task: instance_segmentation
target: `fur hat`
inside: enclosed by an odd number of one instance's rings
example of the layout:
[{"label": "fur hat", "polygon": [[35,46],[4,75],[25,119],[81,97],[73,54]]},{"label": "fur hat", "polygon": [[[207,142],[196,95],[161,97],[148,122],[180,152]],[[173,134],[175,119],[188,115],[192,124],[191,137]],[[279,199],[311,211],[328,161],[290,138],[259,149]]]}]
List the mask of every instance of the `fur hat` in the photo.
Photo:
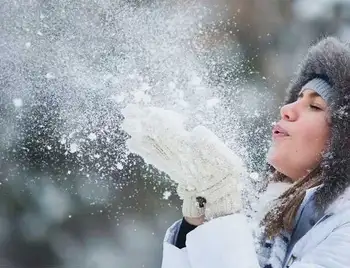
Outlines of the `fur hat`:
[{"label": "fur hat", "polygon": [[316,194],[316,201],[319,207],[324,209],[340,195],[350,186],[350,48],[349,44],[343,43],[334,37],[329,37],[322,40],[318,43],[310,48],[305,58],[301,64],[295,78],[290,84],[285,104],[291,103],[297,100],[299,92],[305,84],[315,78],[320,78],[326,81],[332,88],[336,92],[335,96],[329,104],[331,112],[330,118],[331,122],[331,137],[329,149],[324,155],[321,164],[321,172],[323,187],[319,188]]}]

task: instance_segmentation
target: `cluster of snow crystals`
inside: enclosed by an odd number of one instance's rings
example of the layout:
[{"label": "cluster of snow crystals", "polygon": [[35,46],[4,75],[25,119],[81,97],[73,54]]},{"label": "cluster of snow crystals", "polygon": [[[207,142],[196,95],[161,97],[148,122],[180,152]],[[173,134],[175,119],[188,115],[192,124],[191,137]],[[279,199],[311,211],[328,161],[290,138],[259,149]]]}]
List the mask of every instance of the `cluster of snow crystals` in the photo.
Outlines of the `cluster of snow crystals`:
[{"label": "cluster of snow crystals", "polygon": [[249,174],[250,178],[254,181],[258,181],[259,179],[259,173],[255,172],[253,172]]},{"label": "cluster of snow crystals", "polygon": [[117,166],[116,164],[117,169],[121,170],[122,168],[123,170],[123,165],[121,163],[117,163]]},{"label": "cluster of snow crystals", "polygon": [[13,103],[16,108],[19,108],[23,106],[23,100],[20,98],[15,98],[14,100],[13,98]]},{"label": "cluster of snow crystals", "polygon": [[219,104],[220,103],[220,99],[216,98],[214,98],[207,100],[207,101],[206,103],[208,108],[212,108]]},{"label": "cluster of snow crystals", "polygon": [[70,153],[76,153],[77,152],[79,148],[78,144],[74,143],[70,144],[70,145],[69,149]]},{"label": "cluster of snow crystals", "polygon": [[92,141],[96,140],[97,137],[95,133],[91,133],[88,135],[88,139],[90,139]]},{"label": "cluster of snow crystals", "polygon": [[349,108],[348,106],[343,106],[345,107],[340,107],[339,109],[334,112],[337,117],[340,118],[344,118],[348,116],[348,112]]},{"label": "cluster of snow crystals", "polygon": [[169,191],[165,191],[163,194],[163,199],[168,200],[172,193]]}]

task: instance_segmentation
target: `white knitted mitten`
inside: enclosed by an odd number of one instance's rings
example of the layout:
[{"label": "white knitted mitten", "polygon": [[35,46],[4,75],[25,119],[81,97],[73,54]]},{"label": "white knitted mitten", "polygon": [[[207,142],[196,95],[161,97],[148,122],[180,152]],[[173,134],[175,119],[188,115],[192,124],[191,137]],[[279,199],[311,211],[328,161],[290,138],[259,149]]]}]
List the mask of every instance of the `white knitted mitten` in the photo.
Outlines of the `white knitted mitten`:
[{"label": "white knitted mitten", "polygon": [[184,216],[191,217],[199,217],[205,213],[207,219],[234,213],[241,209],[241,200],[239,184],[240,178],[246,172],[242,160],[235,154],[210,130],[201,125],[188,132],[184,127],[185,118],[172,111],[154,107],[143,107],[136,105],[130,105],[122,111],[125,118],[122,127],[131,137],[127,142],[130,151],[140,155],[148,163],[167,173],[173,181],[178,184],[177,193],[183,201],[182,211]]}]

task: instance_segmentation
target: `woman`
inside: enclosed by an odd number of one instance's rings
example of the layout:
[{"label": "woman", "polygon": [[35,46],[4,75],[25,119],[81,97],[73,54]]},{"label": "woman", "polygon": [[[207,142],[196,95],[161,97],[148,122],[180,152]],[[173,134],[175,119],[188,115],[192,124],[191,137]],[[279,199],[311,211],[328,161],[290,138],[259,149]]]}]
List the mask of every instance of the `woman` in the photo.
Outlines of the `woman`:
[{"label": "woman", "polygon": [[326,38],[311,48],[302,64],[294,82],[291,84],[285,105],[281,109],[281,119],[273,129],[271,146],[267,158],[272,175],[269,186],[278,181],[289,183],[288,188],[274,201],[273,205],[260,222],[263,228],[260,235],[253,237],[250,228],[250,222],[247,218],[237,196],[238,186],[231,181],[238,180],[237,175],[227,176],[219,176],[215,179],[204,179],[205,188],[201,186],[198,180],[194,182],[194,191],[180,185],[179,174],[169,174],[172,179],[179,183],[178,194],[183,200],[183,211],[184,219],[171,226],[167,232],[164,243],[163,260],[162,268],[215,268],[254,267],[277,268],[287,267],[294,268],[319,267],[326,268],[341,268],[350,267],[350,91],[350,47],[334,38]]}]

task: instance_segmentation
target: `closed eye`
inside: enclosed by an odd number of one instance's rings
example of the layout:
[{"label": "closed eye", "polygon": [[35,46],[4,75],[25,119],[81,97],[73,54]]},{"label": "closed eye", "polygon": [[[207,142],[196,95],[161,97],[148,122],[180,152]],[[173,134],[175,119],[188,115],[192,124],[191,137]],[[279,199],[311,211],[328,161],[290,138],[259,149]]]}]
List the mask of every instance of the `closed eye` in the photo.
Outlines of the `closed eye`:
[{"label": "closed eye", "polygon": [[323,109],[317,106],[313,105],[309,105],[310,108],[314,110],[322,111]]}]

